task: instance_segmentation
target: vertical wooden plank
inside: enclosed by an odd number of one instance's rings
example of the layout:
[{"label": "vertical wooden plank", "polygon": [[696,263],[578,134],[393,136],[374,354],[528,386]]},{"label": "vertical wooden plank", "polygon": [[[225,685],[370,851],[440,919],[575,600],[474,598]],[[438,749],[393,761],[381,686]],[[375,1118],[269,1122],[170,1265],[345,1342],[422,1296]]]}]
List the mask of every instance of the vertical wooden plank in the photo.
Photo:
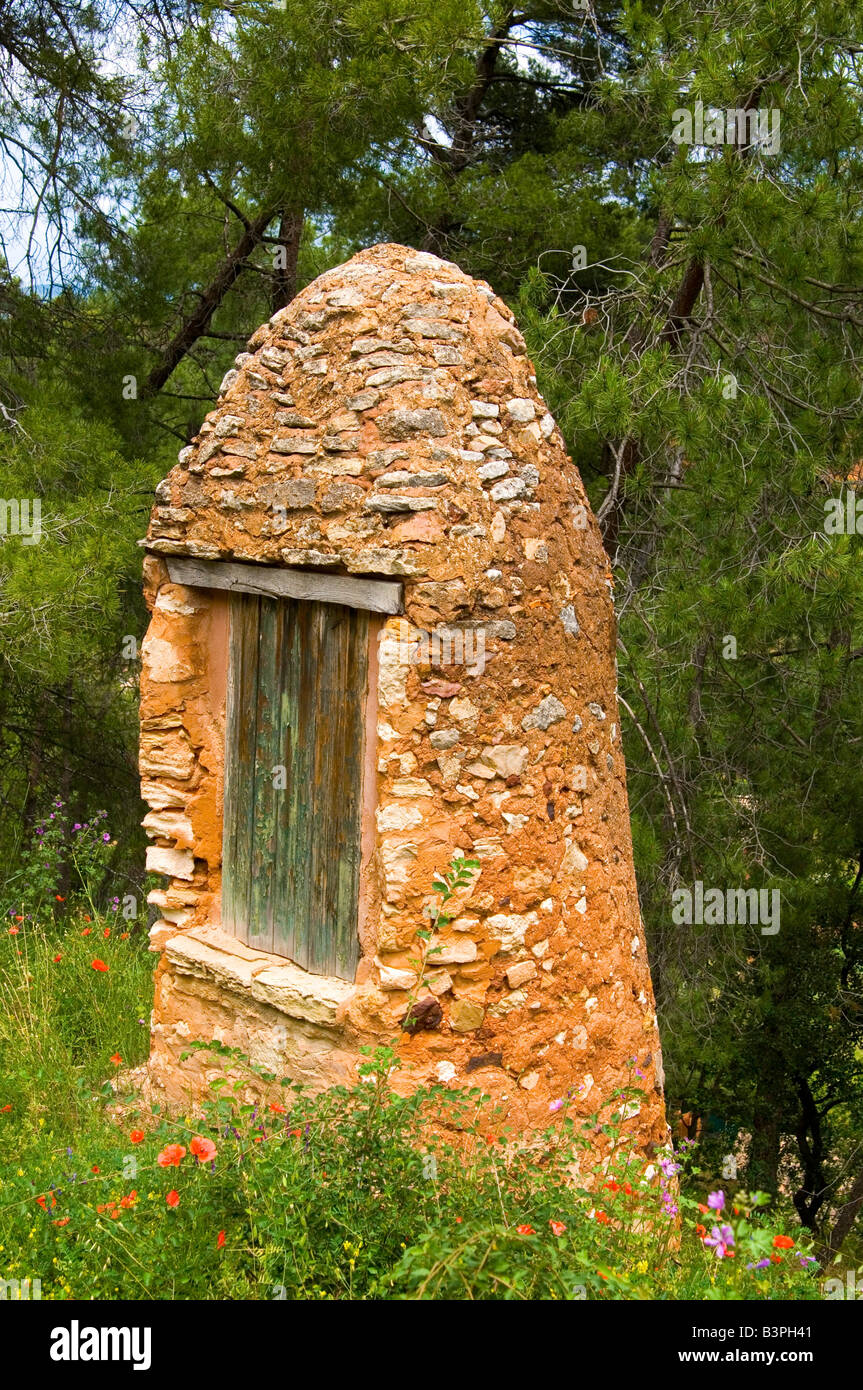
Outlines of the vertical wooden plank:
[{"label": "vertical wooden plank", "polygon": [[[364,763],[365,707],[367,689],[369,628],[367,613],[345,611],[345,639],[339,676],[341,687],[341,723],[339,745],[334,751],[333,778],[331,785],[332,805],[341,808],[339,826],[331,872],[336,882],[336,907],[333,919],[332,954],[332,974],[353,980],[359,957],[357,929],[361,843],[362,783]],[[344,781],[346,794],[339,798],[336,779]]]},{"label": "vertical wooden plank", "polygon": [[288,599],[282,606],[282,639],[280,673],[280,721],[282,760],[286,767],[286,788],[277,804],[276,828],[277,846],[274,892],[274,918],[273,951],[292,959],[296,958],[295,936],[296,918],[294,902],[292,842],[296,832],[294,803],[303,779],[301,737],[296,692],[301,655],[299,614],[300,605]]},{"label": "vertical wooden plank", "polygon": [[276,663],[276,630],[279,599],[260,598],[257,660],[258,672],[256,714],[256,737],[253,776],[254,788],[254,814],[250,848],[250,903],[247,938],[249,945],[265,951],[272,951],[273,937],[271,904],[275,847],[276,792],[273,784],[274,766],[279,762],[278,733],[278,713],[279,695]]},{"label": "vertical wooden plank", "polygon": [[223,923],[226,930],[234,932],[241,940],[246,941],[250,907],[250,877],[249,848],[254,822],[254,796],[253,773],[255,759],[258,664],[257,659],[258,641],[259,599],[252,597],[234,596],[231,603],[230,648],[231,675],[226,713],[226,767],[224,801],[223,848]]}]

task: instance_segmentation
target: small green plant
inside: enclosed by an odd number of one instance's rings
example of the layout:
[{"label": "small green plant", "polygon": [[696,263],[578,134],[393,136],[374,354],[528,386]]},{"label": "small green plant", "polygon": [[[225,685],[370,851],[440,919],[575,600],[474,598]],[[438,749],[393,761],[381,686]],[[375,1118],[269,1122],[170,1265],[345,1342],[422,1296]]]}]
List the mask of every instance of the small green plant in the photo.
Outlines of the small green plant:
[{"label": "small green plant", "polygon": [[409,993],[407,1011],[402,1022],[403,1029],[410,1031],[417,1026],[419,1020],[416,1013],[420,987],[428,988],[432,982],[426,974],[428,963],[441,953],[442,947],[434,942],[435,935],[453,920],[445,909],[458,892],[471,885],[475,873],[481,866],[478,860],[454,856],[444,872],[433,880],[433,887],[441,901],[432,908],[432,928],[420,927],[415,934],[420,946],[420,956],[410,958],[409,964],[417,973],[417,983]]}]

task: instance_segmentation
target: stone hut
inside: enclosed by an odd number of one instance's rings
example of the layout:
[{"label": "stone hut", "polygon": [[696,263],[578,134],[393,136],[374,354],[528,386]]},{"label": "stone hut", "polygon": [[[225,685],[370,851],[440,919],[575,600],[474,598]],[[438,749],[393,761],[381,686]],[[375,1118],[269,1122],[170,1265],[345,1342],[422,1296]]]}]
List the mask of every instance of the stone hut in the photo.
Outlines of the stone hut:
[{"label": "stone hut", "polygon": [[[640,1147],[666,1142],[659,1040],[634,875],[616,693],[615,629],[609,565],[578,473],[540,395],[522,337],[505,302],[451,263],[396,245],[378,245],[320,277],[257,331],[222,383],[218,402],[158,490],[145,545],[145,584],[152,619],[142,648],[141,769],[150,868],[168,881],[149,896],[161,914],[150,935],[158,961],[149,1071],[152,1084],[172,1101],[194,1100],[222,1063],[206,1051],[183,1056],[192,1038],[239,1046],[259,1065],[317,1087],[355,1083],[361,1046],[398,1039],[400,1088],[437,1081],[483,1087],[518,1133],[548,1125],[550,1103],[569,1094],[577,1114],[592,1114],[639,1070],[645,1098],[627,1122]],[[434,880],[458,857],[475,862],[436,930]]]}]

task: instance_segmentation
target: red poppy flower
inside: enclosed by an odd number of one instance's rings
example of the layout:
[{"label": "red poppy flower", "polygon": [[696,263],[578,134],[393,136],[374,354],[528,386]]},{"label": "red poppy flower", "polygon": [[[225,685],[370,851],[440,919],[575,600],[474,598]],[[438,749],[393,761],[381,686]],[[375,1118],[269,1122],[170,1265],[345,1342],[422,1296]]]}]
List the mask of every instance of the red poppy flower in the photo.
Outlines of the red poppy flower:
[{"label": "red poppy flower", "polygon": [[16,926],[11,926],[8,930],[10,935],[15,935],[19,934],[20,929]]},{"label": "red poppy flower", "polygon": [[53,959],[54,963],[59,963],[62,959],[62,954],[57,954]]},{"label": "red poppy flower", "polygon": [[458,1216],[456,1217],[455,1218],[455,1223],[458,1224],[462,1224],[463,1219],[459,1216]]},{"label": "red poppy flower", "polygon": [[632,1195],[632,1186],[630,1182],[626,1182],[624,1186],[624,1192],[628,1195]]},{"label": "red poppy flower", "polygon": [[[46,1203],[47,1200],[45,1195],[42,1195],[36,1198],[37,1203],[46,1211],[48,1210]],[[52,1208],[56,1205],[56,1200],[53,1194],[49,1194],[50,1198],[50,1204]]]},{"label": "red poppy flower", "polygon": [[220,1230],[217,1237],[217,1249],[222,1249],[225,1244],[225,1239],[226,1239],[224,1230]]},{"label": "red poppy flower", "polygon": [[98,1165],[92,1165],[91,1171],[95,1174],[100,1174],[100,1169]]},{"label": "red poppy flower", "polygon": [[122,1058],[119,1053],[115,1052],[109,1059],[115,1066],[119,1066],[122,1062]]},{"label": "red poppy flower", "polygon": [[292,1137],[301,1137],[302,1131],[299,1129],[295,1129],[290,1132]]},{"label": "red poppy flower", "polygon": [[600,1210],[595,1213],[596,1220],[602,1224],[609,1224],[609,1217],[604,1211]]},{"label": "red poppy flower", "polygon": [[171,1208],[175,1208],[179,1205],[180,1199],[179,1193],[173,1188],[166,1196],[166,1203]]},{"label": "red poppy flower", "polygon": [[81,935],[85,937],[91,934],[92,929],[88,927],[82,930]]},{"label": "red poppy flower", "polygon": [[777,1249],[791,1249],[794,1245],[794,1240],[788,1236],[782,1235],[776,1235],[773,1240],[773,1246]]},{"label": "red poppy flower", "polygon": [[128,1195],[121,1198],[120,1203],[120,1207],[127,1209],[133,1207],[137,1199],[137,1191],[133,1189]]},{"label": "red poppy flower", "polygon": [[52,1224],[59,1226],[64,1226],[69,1223],[71,1219],[69,1216],[66,1216],[62,1218],[55,1219]]},{"label": "red poppy flower", "polygon": [[97,958],[91,962],[91,967],[96,971],[104,973],[108,972],[109,968],[105,962]]},{"label": "red poppy flower", "polygon": [[110,935],[110,928],[106,927],[103,931],[103,937],[107,939]]},{"label": "red poppy flower", "polygon": [[12,1103],[8,1103],[0,1108],[0,1113],[4,1113],[12,1110]]},{"label": "red poppy flower", "polygon": [[775,1254],[770,1257],[772,1263],[782,1263],[782,1258],[779,1254]]},{"label": "red poppy flower", "polygon": [[516,1229],[518,1234],[523,1235],[532,1235],[536,1234],[534,1228],[528,1224],[521,1224]]},{"label": "red poppy flower", "polygon": [[192,1154],[201,1161],[209,1161],[215,1158],[217,1151],[216,1147],[212,1140],[199,1136],[194,1136],[190,1142],[190,1149]]},{"label": "red poppy flower", "polygon": [[157,1157],[157,1162],[161,1167],[175,1166],[179,1166],[182,1159],[186,1153],[185,1147],[178,1144],[167,1145]]},{"label": "red poppy flower", "polygon": [[269,1108],[272,1113],[277,1114],[287,1114],[287,1108],[277,1102],[271,1102]]},{"label": "red poppy flower", "polygon": [[91,920],[90,916],[85,914],[83,918],[84,921],[89,923]]},{"label": "red poppy flower", "polygon": [[128,931],[120,934],[120,940],[127,940],[130,934]]},{"label": "red poppy flower", "polygon": [[60,895],[55,895],[55,900],[59,902],[65,902],[65,897],[64,897]]},{"label": "red poppy flower", "polygon": [[701,1224],[697,1224],[696,1229],[696,1233],[699,1238],[702,1239],[706,1238],[707,1232],[705,1226]]},{"label": "red poppy flower", "polygon": [[18,914],[16,915],[15,916],[15,921],[19,921],[19,922],[24,920],[23,914]]},{"label": "red poppy flower", "polygon": [[561,1236],[566,1230],[566,1225],[562,1222],[551,1219],[549,1224],[553,1234],[557,1237]]},{"label": "red poppy flower", "polygon": [[619,1185],[615,1180],[609,1180],[604,1184],[605,1188],[613,1192],[620,1190]]},{"label": "red poppy flower", "polygon": [[138,1129],[135,1129],[130,1132],[130,1143],[137,1144],[143,1142],[145,1136],[144,1132]]}]

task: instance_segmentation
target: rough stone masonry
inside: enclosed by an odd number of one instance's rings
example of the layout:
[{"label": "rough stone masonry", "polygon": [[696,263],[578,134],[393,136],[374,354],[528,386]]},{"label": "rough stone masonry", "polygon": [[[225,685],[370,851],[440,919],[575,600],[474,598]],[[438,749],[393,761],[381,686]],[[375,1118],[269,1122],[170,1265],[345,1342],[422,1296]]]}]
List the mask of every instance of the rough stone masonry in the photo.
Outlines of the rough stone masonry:
[{"label": "rough stone masonry", "polygon": [[[438,1080],[483,1087],[500,1106],[501,1123],[523,1134],[549,1125],[551,1102],[569,1096],[576,1117],[592,1114],[640,1069],[645,1098],[629,1108],[625,1127],[643,1151],[667,1140],[659,1040],[634,874],[616,692],[615,627],[609,565],[576,468],[536,387],[535,373],[510,310],[489,288],[443,260],[396,245],[378,245],[320,277],[256,332],[222,383],[219,401],[158,491],[145,546],[145,583],[152,619],[143,647],[140,771],[149,837],[148,868],[166,876],[165,887],[149,895],[162,914],[150,934],[158,963],[149,1073],[170,1101],[195,1100],[223,1063],[205,1052],[181,1058],[192,1037],[241,1046],[257,1063],[315,1086],[355,1082],[361,1045],[398,1040],[400,1089]],[[221,929],[220,907],[228,604],[223,592],[171,583],[166,562],[172,555],[295,568],[311,572],[402,579],[405,616],[380,620],[372,645],[368,770],[359,920],[360,962],[355,982],[316,976],[286,959],[252,950]],[[480,862],[429,962],[430,987],[416,985],[417,929],[429,926],[433,878],[459,853]],[[408,659],[409,641],[437,632],[469,635],[483,661],[439,668]],[[410,1035],[399,1028],[412,995],[437,1000],[426,1027]]]}]

